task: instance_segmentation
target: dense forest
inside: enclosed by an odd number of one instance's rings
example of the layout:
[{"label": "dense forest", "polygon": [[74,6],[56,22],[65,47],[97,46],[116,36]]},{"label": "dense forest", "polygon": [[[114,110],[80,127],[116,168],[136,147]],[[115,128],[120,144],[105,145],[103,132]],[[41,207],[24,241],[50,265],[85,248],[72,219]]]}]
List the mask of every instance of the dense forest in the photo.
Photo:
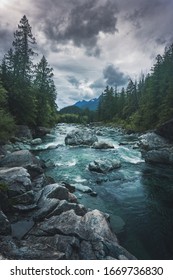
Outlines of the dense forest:
[{"label": "dense forest", "polygon": [[98,121],[119,123],[127,128],[135,130],[142,131],[154,128],[173,117],[173,44],[171,46],[165,49],[163,56],[159,55],[156,58],[156,62],[152,68],[151,73],[146,76],[142,75],[139,81],[134,82],[130,79],[126,89],[123,88],[120,92],[111,87],[107,86],[100,98],[98,110]]},{"label": "dense forest", "polygon": [[53,79],[53,70],[49,65],[44,55],[37,64],[34,64],[34,59],[38,55],[35,50],[36,48],[36,40],[33,35],[31,27],[26,16],[23,16],[14,35],[14,40],[10,49],[4,56],[0,68],[0,140],[6,140],[12,134],[16,124],[25,124],[31,127],[38,126],[49,126],[55,124],[57,110],[56,99],[57,94]]},{"label": "dense forest", "polygon": [[130,78],[126,88],[122,88],[119,92],[115,86],[115,88],[107,86],[99,98],[99,104],[96,112],[95,113],[88,110],[80,110],[74,106],[70,106],[63,109],[60,112],[59,120],[70,122],[89,122],[96,121],[123,126],[125,128],[136,131],[143,131],[154,128],[173,117],[173,45],[170,46],[166,48],[164,54],[156,56],[156,61],[149,74],[145,76],[141,75],[139,81],[132,81]]},{"label": "dense forest", "polygon": [[68,122],[84,123],[96,121],[107,123],[112,123],[133,130],[142,131],[154,128],[169,119],[173,117],[173,44],[165,49],[165,54],[156,56],[156,61],[150,72],[147,76],[142,75],[138,82],[130,79],[126,88],[122,88],[120,92],[115,88],[108,86],[100,96],[99,103],[96,113],[87,109],[83,110],[72,106],[65,108],[58,112],[56,101],[57,94],[53,79],[53,71],[44,55],[37,64],[33,64],[38,54],[36,52],[36,40],[33,35],[31,27],[26,16],[23,16],[14,35],[14,39],[12,46],[2,59],[0,67],[0,140],[4,141],[12,135],[15,128],[15,124],[25,124],[31,127],[38,126],[51,126],[58,122]]}]

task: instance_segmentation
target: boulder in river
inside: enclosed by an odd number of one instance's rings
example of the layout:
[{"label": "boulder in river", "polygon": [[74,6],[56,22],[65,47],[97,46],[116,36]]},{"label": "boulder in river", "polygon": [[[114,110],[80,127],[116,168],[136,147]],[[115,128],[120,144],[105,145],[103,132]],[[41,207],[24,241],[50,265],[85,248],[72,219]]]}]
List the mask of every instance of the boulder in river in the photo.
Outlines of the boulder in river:
[{"label": "boulder in river", "polygon": [[144,134],[141,136],[139,138],[138,146],[143,149],[149,151],[149,150],[158,149],[166,147],[170,146],[169,145],[168,141],[164,138],[158,135],[154,132],[149,132],[145,134]]},{"label": "boulder in river", "polygon": [[26,150],[20,150],[22,151],[18,151],[11,153],[7,154],[1,161],[0,164],[1,168],[2,166],[5,167],[25,167],[31,165],[38,164],[39,166],[40,162],[39,161],[30,151]]},{"label": "boulder in river", "polygon": [[31,144],[34,145],[38,145],[42,144],[42,139],[40,138],[36,138],[32,140],[31,139]]},{"label": "boulder in river", "polygon": [[113,170],[121,167],[121,165],[120,161],[116,160],[111,160],[107,159],[103,160],[99,159],[100,160],[94,160],[94,162],[91,162],[88,167],[90,171],[93,171],[99,173],[106,173]]},{"label": "boulder in river", "polygon": [[69,133],[66,135],[65,140],[65,144],[68,145],[74,146],[79,145],[86,145],[90,146],[94,144],[93,143],[98,141],[98,139],[94,132],[91,130],[86,129],[84,130],[76,129],[74,130],[73,130]]},{"label": "boulder in river", "polygon": [[114,146],[112,144],[101,141],[99,142],[95,142],[92,146],[92,148],[97,149],[114,149]]},{"label": "boulder in river", "polygon": [[150,163],[154,163],[169,164],[173,164],[173,149],[172,151],[169,149],[161,149],[159,150],[153,150],[149,151],[145,154],[144,155],[145,161]]},{"label": "boulder in river", "polygon": [[25,192],[30,190],[31,188],[31,183],[30,176],[26,169],[22,167],[15,167],[11,168],[0,168],[0,181],[6,183],[7,187],[7,190],[8,194],[10,197],[23,194]]}]

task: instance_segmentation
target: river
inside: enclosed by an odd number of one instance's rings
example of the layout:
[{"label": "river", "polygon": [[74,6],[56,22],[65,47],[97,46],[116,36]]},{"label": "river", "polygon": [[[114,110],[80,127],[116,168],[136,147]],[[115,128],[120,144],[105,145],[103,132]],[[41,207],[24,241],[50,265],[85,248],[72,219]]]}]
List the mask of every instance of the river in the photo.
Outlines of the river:
[{"label": "river", "polygon": [[[143,159],[140,150],[134,147],[138,140],[137,136],[124,134],[121,130],[117,129],[100,127],[93,128],[99,132],[98,140],[108,142],[114,145],[114,149],[103,150],[93,149],[89,147],[72,147],[66,146],[64,140],[67,133],[76,127],[76,125],[60,124],[44,140],[43,146],[37,148],[47,148],[51,146],[58,146],[54,149],[48,149],[37,152],[40,158],[47,162],[49,166],[46,173],[57,181],[64,181],[78,188],[82,186],[87,186],[97,193],[95,197],[77,190],[75,193],[80,203],[91,209],[98,209],[109,214],[112,228],[117,234],[120,244],[139,259],[173,259],[173,173],[171,167],[164,165],[153,166],[146,163]],[[96,159],[119,159],[123,165],[118,169],[105,175],[95,173],[88,171],[88,164]]]}]

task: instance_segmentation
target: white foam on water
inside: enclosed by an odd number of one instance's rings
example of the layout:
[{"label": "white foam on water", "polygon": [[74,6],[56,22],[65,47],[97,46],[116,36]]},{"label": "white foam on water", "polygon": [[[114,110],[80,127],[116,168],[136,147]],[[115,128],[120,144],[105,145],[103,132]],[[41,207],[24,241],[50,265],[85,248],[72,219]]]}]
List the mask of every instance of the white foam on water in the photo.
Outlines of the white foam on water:
[{"label": "white foam on water", "polygon": [[75,159],[71,160],[73,161],[68,161],[68,162],[64,164],[70,167],[73,166],[75,166],[77,164],[77,160]]},{"label": "white foam on water", "polygon": [[78,183],[87,182],[87,180],[82,178],[81,176],[76,176],[74,179],[74,181]]}]

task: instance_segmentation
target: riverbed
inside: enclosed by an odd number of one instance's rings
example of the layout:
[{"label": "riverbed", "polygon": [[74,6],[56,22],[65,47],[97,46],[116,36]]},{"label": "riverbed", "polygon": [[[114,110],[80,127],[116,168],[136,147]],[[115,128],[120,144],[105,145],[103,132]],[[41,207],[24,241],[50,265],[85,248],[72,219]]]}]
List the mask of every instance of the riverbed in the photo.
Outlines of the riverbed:
[{"label": "riverbed", "polygon": [[[64,140],[67,133],[76,128],[76,125],[66,124],[59,124],[51,133],[51,135],[46,136],[42,145],[36,148],[41,149],[35,153],[47,163],[47,175],[53,177],[57,182],[62,181],[75,186],[76,190],[75,194],[79,202],[89,208],[94,209],[98,209],[109,214],[112,229],[117,234],[120,244],[139,259],[173,259],[173,240],[172,236],[173,224],[173,176],[172,167],[165,165],[150,165],[145,162],[139,149],[136,145],[138,141],[138,135],[133,134],[129,135],[121,130],[110,127],[94,127],[92,128],[97,134],[99,141],[104,141],[113,145],[115,149],[94,149],[90,147],[82,146],[74,147],[66,146]],[[115,170],[106,174],[100,174],[89,171],[88,164],[97,159],[118,159],[121,163],[121,168]],[[91,196],[90,194],[79,191],[83,186],[90,187],[97,195]],[[83,129],[82,125],[77,128]]]}]

